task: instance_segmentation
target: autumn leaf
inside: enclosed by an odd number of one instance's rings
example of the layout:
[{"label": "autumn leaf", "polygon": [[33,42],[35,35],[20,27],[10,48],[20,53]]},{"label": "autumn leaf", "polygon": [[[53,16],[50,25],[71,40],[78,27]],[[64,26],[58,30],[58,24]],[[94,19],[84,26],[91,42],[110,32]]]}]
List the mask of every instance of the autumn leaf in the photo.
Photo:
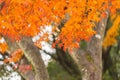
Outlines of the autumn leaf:
[{"label": "autumn leaf", "polygon": [[11,57],[6,58],[4,61],[5,63],[10,62],[17,62],[22,58],[23,54],[22,50],[20,49],[18,49],[12,53],[11,56]]},{"label": "autumn leaf", "polygon": [[3,55],[5,52],[6,50],[7,52],[8,46],[6,43],[7,42],[2,42],[4,43],[0,43],[0,51]]},{"label": "autumn leaf", "polygon": [[120,27],[120,15],[118,15],[113,23],[113,24],[109,30],[107,31],[106,36],[103,42],[103,47],[106,48],[109,46],[111,46],[117,43],[116,37],[118,36]]},{"label": "autumn leaf", "polygon": [[[69,48],[68,47],[72,48],[77,47],[79,42],[82,40],[89,41],[92,36],[94,36],[95,32],[93,28],[94,28],[96,24],[94,23],[98,23],[101,19],[101,17],[106,17],[106,13],[104,12],[109,9],[111,14],[109,15],[114,15],[119,8],[120,10],[120,1],[116,0],[106,0],[108,1],[102,0],[88,0],[90,1],[82,0],[67,0],[69,1],[63,0],[20,0],[1,0],[0,3],[3,1],[5,2],[2,9],[0,11],[1,15],[0,16],[0,34],[9,38],[14,41],[22,39],[22,37],[31,37],[35,36],[39,34],[39,32],[42,32],[42,28],[52,24],[54,22],[53,33],[55,32],[59,33],[55,42],[57,46],[58,45],[59,45],[65,49]],[[54,31],[54,28],[57,28],[55,29],[60,28],[58,26],[61,21],[66,19],[66,15],[67,16],[69,16],[69,18],[67,17],[68,21],[61,26],[61,29],[58,29],[59,31],[60,32]],[[47,41],[48,41],[48,37],[45,32],[44,37],[42,37],[38,42],[40,43],[42,40]]]}]

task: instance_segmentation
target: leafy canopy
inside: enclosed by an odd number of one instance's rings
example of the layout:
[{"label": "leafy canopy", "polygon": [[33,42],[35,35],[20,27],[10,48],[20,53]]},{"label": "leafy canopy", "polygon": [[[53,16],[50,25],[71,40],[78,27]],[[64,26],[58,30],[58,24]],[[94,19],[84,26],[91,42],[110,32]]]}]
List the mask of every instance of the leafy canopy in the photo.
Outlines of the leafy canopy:
[{"label": "leafy canopy", "polygon": [[87,41],[95,34],[95,30],[94,32],[93,27],[95,27],[95,23],[100,21],[100,19],[106,16],[106,12],[105,14],[106,9],[110,9],[110,11],[113,15],[115,13],[118,8],[120,8],[119,3],[120,5],[120,1],[118,0],[0,0],[0,33],[2,36],[6,36],[11,39],[14,40],[20,40],[23,36],[32,37],[36,35],[40,32],[42,32],[41,28],[45,27],[47,25],[52,25],[50,24],[54,23],[54,28],[53,32],[55,32],[58,27],[57,27],[61,20],[65,19],[66,18],[65,15],[69,15],[69,19],[68,20],[60,30],[61,30],[60,33],[55,42],[55,46],[57,44],[65,50],[69,47],[70,48],[77,47],[78,49],[79,45],[78,43],[82,40],[86,40]]}]

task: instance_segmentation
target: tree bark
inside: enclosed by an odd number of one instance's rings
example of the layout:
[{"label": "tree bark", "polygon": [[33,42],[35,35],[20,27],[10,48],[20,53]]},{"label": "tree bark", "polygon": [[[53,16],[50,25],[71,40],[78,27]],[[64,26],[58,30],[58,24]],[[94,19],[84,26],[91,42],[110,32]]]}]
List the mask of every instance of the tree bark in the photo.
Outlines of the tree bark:
[{"label": "tree bark", "polygon": [[56,54],[58,59],[56,60],[63,68],[65,70],[72,76],[76,78],[76,80],[81,80],[81,74],[77,65],[68,52],[63,51],[63,49],[56,48]]},{"label": "tree bark", "polygon": [[33,71],[26,74],[23,74],[24,78],[27,80],[49,80],[49,77],[43,61],[41,57],[41,55],[38,48],[34,46],[33,42],[32,42],[31,38],[26,38],[24,37],[21,41],[17,42],[12,42],[8,39],[6,39],[6,41],[10,47],[12,51],[19,48],[22,49],[23,52],[28,61],[32,64],[34,71],[33,73]]},{"label": "tree bark", "polygon": [[100,22],[99,22],[95,28],[96,34],[88,43],[87,41],[87,45],[86,49],[73,49],[73,53],[72,51],[71,55],[78,65],[80,70],[82,74],[82,80],[102,80],[102,43],[103,39],[106,26],[108,18],[108,11],[106,11],[107,15],[107,17],[106,18],[102,18]]}]

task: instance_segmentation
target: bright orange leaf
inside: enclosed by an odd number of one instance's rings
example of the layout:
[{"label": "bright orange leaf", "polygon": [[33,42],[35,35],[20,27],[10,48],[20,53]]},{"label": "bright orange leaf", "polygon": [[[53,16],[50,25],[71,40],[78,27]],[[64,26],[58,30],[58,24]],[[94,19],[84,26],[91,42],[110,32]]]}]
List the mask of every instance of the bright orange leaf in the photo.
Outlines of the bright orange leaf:
[{"label": "bright orange leaf", "polygon": [[5,42],[4,42],[2,43],[0,43],[0,51],[3,55],[6,50],[7,52],[8,46]]},{"label": "bright orange leaf", "polygon": [[[116,10],[120,8],[120,1],[118,0],[3,0],[5,3],[0,11],[0,34],[3,34],[1,35],[6,36],[13,40],[19,40],[23,38],[20,38],[24,36],[31,37],[35,36],[39,33],[43,31],[42,30],[41,28],[43,28],[47,25],[52,25],[50,24],[54,23],[54,26],[57,27],[61,20],[65,19],[67,14],[69,16],[69,20],[62,26],[60,33],[55,41],[56,45],[59,45],[59,43],[62,48],[63,45],[64,49],[80,46],[77,44],[82,40],[84,40],[89,41],[89,40],[95,33],[96,32],[92,29],[95,27],[95,23],[100,21],[101,17],[106,17],[105,11],[108,9],[110,10],[111,15],[113,15],[116,11]],[[43,40],[48,41],[48,38],[44,38],[49,36],[44,36]],[[41,38],[40,41],[42,41]]]},{"label": "bright orange leaf", "polygon": [[8,62],[17,62],[22,58],[23,54],[22,50],[20,49],[19,49],[15,51],[11,54],[11,57],[5,59],[4,61],[5,63]]}]

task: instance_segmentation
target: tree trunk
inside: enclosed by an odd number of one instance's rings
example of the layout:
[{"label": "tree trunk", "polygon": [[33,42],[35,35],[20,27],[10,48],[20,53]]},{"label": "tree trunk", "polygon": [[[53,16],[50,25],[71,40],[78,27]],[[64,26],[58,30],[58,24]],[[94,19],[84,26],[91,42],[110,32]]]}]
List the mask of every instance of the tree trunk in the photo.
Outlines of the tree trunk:
[{"label": "tree trunk", "polygon": [[81,80],[81,74],[77,65],[68,52],[63,51],[63,49],[56,48],[56,54],[58,59],[56,60],[63,68],[65,70],[72,76],[76,78],[76,80]]},{"label": "tree trunk", "polygon": [[[13,43],[8,39],[6,39],[6,41],[10,47],[12,51],[17,49],[20,48],[21,48],[24,54],[28,61],[32,64],[34,71],[34,72],[35,73],[32,72],[26,74],[23,74],[24,78],[26,78],[26,80],[49,80],[49,77],[43,61],[41,57],[41,55],[38,48],[34,46],[33,42],[32,42],[31,38],[23,38],[21,41],[17,42],[13,42]],[[30,77],[33,76],[32,78]],[[34,74],[34,76],[32,75]],[[13,46],[15,47],[12,47]]]},{"label": "tree trunk", "polygon": [[88,43],[87,41],[87,47],[84,49],[74,49],[71,55],[78,65],[80,70],[82,74],[82,80],[102,80],[102,43],[103,39],[106,26],[108,18],[108,13],[106,10],[107,16],[106,18],[102,18],[101,20],[95,28],[96,34]]}]

